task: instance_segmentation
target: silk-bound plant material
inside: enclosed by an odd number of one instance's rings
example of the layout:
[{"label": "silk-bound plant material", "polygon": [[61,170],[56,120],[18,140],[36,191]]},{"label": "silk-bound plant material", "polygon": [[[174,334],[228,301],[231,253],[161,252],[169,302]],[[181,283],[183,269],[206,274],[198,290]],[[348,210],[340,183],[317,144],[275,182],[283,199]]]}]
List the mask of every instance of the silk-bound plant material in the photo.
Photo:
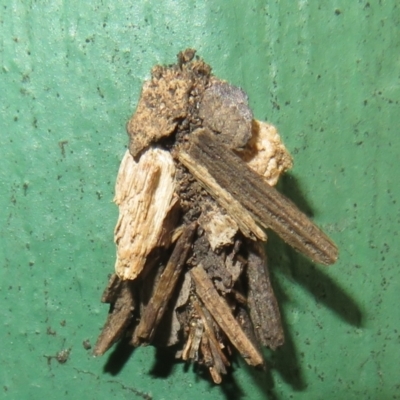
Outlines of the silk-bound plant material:
[{"label": "silk-bound plant material", "polygon": [[178,63],[171,66],[153,67],[151,79],[144,84],[136,111],[127,125],[130,142],[117,177],[115,201],[119,208],[119,216],[115,231],[117,254],[115,269],[103,294],[102,301],[110,304],[110,312],[94,349],[94,355],[101,355],[123,337],[133,345],[175,346],[177,358],[204,366],[214,383],[220,383],[231,365],[230,357],[235,348],[250,366],[263,367],[262,345],[274,350],[285,343],[278,303],[271,284],[263,243],[268,239],[264,229],[272,229],[288,244],[314,261],[326,265],[334,263],[339,255],[336,246],[305,214],[274,188],[281,174],[292,166],[292,159],[283,144],[275,127],[265,122],[255,120],[244,91],[212,75],[210,67],[190,49],[178,54]]}]

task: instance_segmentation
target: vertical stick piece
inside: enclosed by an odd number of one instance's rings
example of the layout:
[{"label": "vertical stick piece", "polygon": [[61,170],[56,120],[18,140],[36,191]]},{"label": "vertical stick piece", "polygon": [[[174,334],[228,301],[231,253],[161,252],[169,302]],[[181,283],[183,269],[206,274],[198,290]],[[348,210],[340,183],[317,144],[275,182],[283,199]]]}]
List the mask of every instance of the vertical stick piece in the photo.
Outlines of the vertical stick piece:
[{"label": "vertical stick piece", "polygon": [[150,254],[155,247],[161,246],[164,238],[163,233],[170,228],[169,214],[177,200],[175,193],[176,186],[175,175],[175,166],[171,155],[168,151],[150,147],[140,158],[137,163],[127,151],[122,161],[118,174],[116,186],[116,194],[114,200],[119,207],[119,217],[114,234],[117,247],[117,257],[115,267],[116,272],[121,279],[134,280],[142,271]]},{"label": "vertical stick piece", "polygon": [[229,307],[225,300],[218,294],[206,272],[200,264],[196,267],[192,268],[191,275],[196,286],[196,292],[204,304],[207,309],[220,327],[225,333],[231,342],[238,350],[249,365],[255,366],[259,366],[263,365],[264,361],[262,356],[245,334],[238,323],[233,316]]},{"label": "vertical stick piece", "polygon": [[121,338],[132,319],[132,317],[135,306],[132,287],[133,283],[129,281],[121,281],[115,273],[110,279],[108,285],[103,294],[101,301],[112,304],[112,309],[108,315],[107,320],[98,339],[94,348],[93,355],[98,356],[104,354],[113,344]]},{"label": "vertical stick piece", "polygon": [[284,343],[284,336],[278,304],[270,281],[266,257],[263,249],[260,243],[254,243],[248,242],[249,247],[248,262],[246,272],[247,276],[248,288],[247,302],[250,316],[257,337],[262,344],[269,347],[274,350]]},{"label": "vertical stick piece", "polygon": [[154,335],[156,329],[165,311],[169,301],[172,295],[181,272],[184,266],[191,248],[192,241],[197,228],[197,221],[186,227],[184,231],[178,240],[165,269],[162,274],[158,282],[153,295],[145,309],[134,335],[132,343],[136,346],[144,342],[150,342]]},{"label": "vertical stick piece", "polygon": [[196,299],[192,299],[192,303],[196,311],[200,317],[203,321],[205,333],[207,337],[211,352],[214,359],[214,364],[219,372],[226,374],[226,370],[225,366],[230,366],[230,363],[222,351],[219,343],[216,337],[214,332],[212,318],[206,310],[203,310],[199,303]]}]

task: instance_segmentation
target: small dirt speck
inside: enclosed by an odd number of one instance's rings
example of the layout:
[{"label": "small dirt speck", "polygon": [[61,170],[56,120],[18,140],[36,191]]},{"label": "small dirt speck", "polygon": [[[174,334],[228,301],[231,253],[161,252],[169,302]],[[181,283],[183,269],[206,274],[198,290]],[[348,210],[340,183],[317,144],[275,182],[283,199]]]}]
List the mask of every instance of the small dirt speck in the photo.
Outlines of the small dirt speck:
[{"label": "small dirt speck", "polygon": [[48,326],[46,331],[47,335],[56,336],[57,332],[50,327],[51,326]]},{"label": "small dirt speck", "polygon": [[83,341],[82,344],[85,350],[89,350],[93,347],[92,346],[89,340],[87,339]]},{"label": "small dirt speck", "polygon": [[62,364],[66,363],[69,357],[71,349],[64,349],[57,353],[56,357],[55,357],[57,361],[61,364]]}]

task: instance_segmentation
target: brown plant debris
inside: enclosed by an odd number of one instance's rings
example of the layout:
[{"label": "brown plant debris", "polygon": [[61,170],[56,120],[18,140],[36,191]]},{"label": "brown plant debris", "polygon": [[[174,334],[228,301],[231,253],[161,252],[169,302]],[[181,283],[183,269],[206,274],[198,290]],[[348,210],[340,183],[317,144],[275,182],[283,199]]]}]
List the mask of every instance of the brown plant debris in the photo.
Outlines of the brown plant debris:
[{"label": "brown plant debris", "polygon": [[164,346],[178,345],[177,357],[204,366],[215,383],[220,383],[230,364],[230,356],[235,348],[248,364],[257,367],[264,365],[261,349],[263,345],[275,349],[285,343],[278,303],[271,284],[263,243],[268,239],[263,229],[272,228],[284,241],[316,262],[327,265],[336,262],[338,252],[333,242],[291,202],[274,188],[279,176],[292,166],[292,160],[273,125],[253,119],[245,92],[212,75],[210,67],[190,49],[178,55],[178,64],[153,67],[151,79],[144,83],[137,109],[127,125],[130,143],[119,170],[114,201],[119,207],[119,216],[115,231],[117,250],[115,270],[103,294],[102,301],[111,305],[108,317],[94,348],[94,355],[101,355],[122,337],[128,337],[133,346],[145,345]]}]

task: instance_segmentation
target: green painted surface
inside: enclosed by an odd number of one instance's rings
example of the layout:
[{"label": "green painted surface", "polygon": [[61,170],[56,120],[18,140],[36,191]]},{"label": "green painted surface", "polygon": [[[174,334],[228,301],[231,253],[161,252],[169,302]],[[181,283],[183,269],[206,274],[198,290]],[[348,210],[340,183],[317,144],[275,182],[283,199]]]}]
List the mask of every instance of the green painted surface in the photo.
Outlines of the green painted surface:
[{"label": "green painted surface", "polygon": [[[0,300],[1,304],[0,399],[141,399],[147,393],[154,399],[389,399],[400,397],[400,334],[398,240],[400,187],[397,182],[400,145],[400,34],[400,12],[397,0],[377,1],[190,1],[34,1],[0,0],[0,236]],[[214,67],[215,74],[246,89],[256,116],[276,124],[295,159],[295,168],[282,182],[280,188],[332,236],[341,249],[340,261],[330,269],[316,266],[291,251],[273,235],[268,245],[275,283],[285,322],[287,342],[283,349],[268,355],[271,366],[270,372],[254,372],[238,361],[233,376],[225,385],[215,387],[180,364],[155,366],[155,351],[152,347],[136,350],[118,371],[109,366],[109,355],[95,360],[81,343],[87,339],[93,344],[108,310],[98,299],[114,263],[113,229],[118,211],[112,203],[114,179],[127,142],[124,126],[137,101],[141,86],[153,64],[175,62],[175,53],[191,45]],[[62,350],[70,349],[68,360],[62,365],[53,357]]]}]

